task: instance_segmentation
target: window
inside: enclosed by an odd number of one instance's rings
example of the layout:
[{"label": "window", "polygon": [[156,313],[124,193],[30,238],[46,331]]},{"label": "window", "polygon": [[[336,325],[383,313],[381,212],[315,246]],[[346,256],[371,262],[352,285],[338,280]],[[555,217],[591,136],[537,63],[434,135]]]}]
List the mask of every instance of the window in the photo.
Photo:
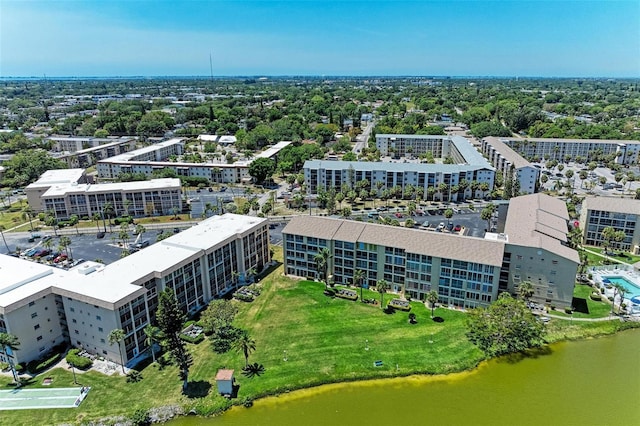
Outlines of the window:
[{"label": "window", "polygon": [[75,334],[79,334],[79,331],[78,330],[74,330],[74,331]]},{"label": "window", "polygon": [[96,314],[96,319],[99,321],[101,321],[101,316],[97,315]]},{"label": "window", "polygon": [[43,346],[39,348],[39,352],[41,352],[45,351],[45,346]]},{"label": "window", "polygon": [[74,319],[72,319],[72,323],[77,323],[77,321],[74,317]]},{"label": "window", "polygon": [[100,341],[100,342],[104,344],[105,343],[105,339],[101,338]]},{"label": "window", "polygon": [[98,330],[99,332],[103,332],[103,328],[101,327],[99,327]]},{"label": "window", "polygon": [[36,330],[40,328],[40,326],[41,325],[37,324],[34,326],[34,330]]},{"label": "window", "polygon": [[43,339],[43,337],[42,336],[38,336],[37,339],[37,341],[39,341]]},{"label": "window", "polygon": [[70,309],[70,312],[75,312],[75,310],[72,306]]},{"label": "window", "polygon": [[31,318],[34,318],[38,316],[37,312],[35,312],[31,314]]},{"label": "window", "polygon": [[31,307],[35,305],[35,301],[31,301],[33,302],[30,302],[28,306]]}]

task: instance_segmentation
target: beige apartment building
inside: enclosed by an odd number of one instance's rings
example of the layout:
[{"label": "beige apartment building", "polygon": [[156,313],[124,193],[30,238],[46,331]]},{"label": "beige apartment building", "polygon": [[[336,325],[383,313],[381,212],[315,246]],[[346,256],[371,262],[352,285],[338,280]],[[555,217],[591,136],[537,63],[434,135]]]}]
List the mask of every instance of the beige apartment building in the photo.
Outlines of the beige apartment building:
[{"label": "beige apartment building", "polygon": [[402,293],[415,299],[424,300],[428,291],[437,290],[440,303],[451,306],[469,308],[489,305],[503,291],[515,293],[520,282],[530,281],[534,287],[533,300],[561,307],[571,305],[577,267],[579,261],[577,252],[566,245],[568,215],[564,203],[542,193],[513,198],[507,214],[505,233],[487,234],[485,238],[478,238],[377,224],[312,216],[295,216],[283,230],[284,264],[285,273],[294,276],[317,279],[318,273],[314,257],[322,248],[328,248],[331,254],[328,271],[336,284],[352,284],[354,271],[359,269],[365,273],[365,286],[373,286],[382,278],[390,284],[392,292]]},{"label": "beige apartment building", "polygon": [[640,254],[640,200],[625,198],[603,197],[586,197],[581,206],[580,221],[583,232],[583,244],[594,246],[602,246],[604,242],[602,231],[608,227],[612,227],[617,231],[622,231],[626,234],[624,240],[620,242],[611,242],[611,247],[622,250]]},{"label": "beige apartment building", "polygon": [[[155,320],[159,292],[169,288],[173,290],[180,306],[186,313],[192,314],[202,309],[212,299],[233,291],[250,280],[250,270],[261,271],[270,263],[268,224],[266,219],[230,214],[209,218],[195,226],[106,266],[88,261],[68,271],[5,255],[0,255],[0,269],[3,279],[0,283],[0,331],[16,335],[20,342],[20,350],[13,354],[13,362],[27,362],[41,357],[58,344],[64,342],[119,363],[118,345],[108,345],[108,335],[111,330],[119,328],[125,331],[123,354],[126,364],[133,365],[143,357],[147,348],[143,328]],[[0,354],[0,363],[7,359]]]}]

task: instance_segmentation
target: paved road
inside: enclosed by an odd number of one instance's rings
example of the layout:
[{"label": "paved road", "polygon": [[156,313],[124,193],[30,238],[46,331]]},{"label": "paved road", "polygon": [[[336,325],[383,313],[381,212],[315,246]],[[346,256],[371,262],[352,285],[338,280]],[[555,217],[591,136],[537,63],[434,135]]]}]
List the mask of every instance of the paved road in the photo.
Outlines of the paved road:
[{"label": "paved road", "polygon": [[359,154],[363,148],[367,146],[370,134],[374,126],[374,121],[369,121],[362,133],[356,137],[356,142],[353,149],[353,153]]}]

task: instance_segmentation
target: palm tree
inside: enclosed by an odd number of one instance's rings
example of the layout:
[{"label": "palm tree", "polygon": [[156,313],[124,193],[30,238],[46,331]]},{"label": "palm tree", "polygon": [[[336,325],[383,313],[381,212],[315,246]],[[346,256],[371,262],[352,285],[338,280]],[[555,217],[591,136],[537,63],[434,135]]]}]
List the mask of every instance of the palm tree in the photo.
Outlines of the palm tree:
[{"label": "palm tree", "polygon": [[314,257],[314,260],[316,264],[317,270],[320,275],[322,280],[324,281],[325,287],[328,287],[328,278],[329,260],[332,256],[331,257],[331,253],[327,247],[323,247]]},{"label": "palm tree", "polygon": [[124,361],[121,348],[121,343],[125,338],[125,334],[124,330],[120,329],[111,330],[108,336],[108,341],[110,346],[116,343],[118,344],[119,352],[121,360],[121,365],[123,374],[126,374],[124,368]]},{"label": "palm tree", "polygon": [[623,303],[625,292],[626,294],[626,289],[620,284],[613,284],[614,290],[614,292],[612,304],[611,314],[612,316],[614,312],[615,302],[616,296],[620,296],[620,301],[619,305],[621,309]]},{"label": "palm tree", "polygon": [[376,286],[377,290],[380,294],[381,300],[381,306],[384,310],[383,302],[384,298],[384,295],[389,288],[389,285],[386,280],[382,279],[381,279],[377,281]]},{"label": "palm tree", "polygon": [[[98,231],[100,231],[99,224],[99,220],[100,222],[101,217],[100,213],[94,213],[91,217],[92,220],[96,222],[96,225],[98,229]],[[106,229],[105,227],[105,231],[106,233]]]},{"label": "palm tree", "polygon": [[17,375],[13,361],[13,357],[12,353],[17,350],[20,343],[17,336],[11,334],[5,333],[0,333],[0,349],[7,359],[14,379],[14,383],[19,383],[19,379]]},{"label": "palm tree", "polygon": [[353,282],[356,287],[360,287],[360,299],[362,303],[363,301],[363,287],[365,275],[364,271],[360,269],[356,269],[354,272],[353,277]]},{"label": "palm tree", "polygon": [[251,338],[247,330],[242,330],[238,338],[234,341],[232,345],[234,349],[238,351],[243,353],[245,358],[245,367],[249,365],[248,360],[249,356],[256,348],[256,342]]},{"label": "palm tree", "polygon": [[[115,214],[115,210],[112,203],[110,202],[106,202],[103,206],[102,212],[103,214],[103,221],[105,217],[109,219],[109,226],[111,229],[112,225],[111,219],[114,214]],[[105,225],[105,233],[106,231],[106,223]]]},{"label": "palm tree", "polygon": [[155,352],[153,348],[154,344],[160,341],[162,337],[161,330],[157,327],[149,324],[143,330],[146,336],[145,343],[149,346],[152,356],[153,362],[156,362],[155,356]]},{"label": "palm tree", "polygon": [[534,289],[532,283],[529,281],[523,281],[518,285],[517,290],[518,297],[519,297],[525,301],[528,301],[530,297],[534,294]]},{"label": "palm tree", "polygon": [[437,291],[433,290],[432,290],[427,293],[426,298],[429,303],[431,307],[431,318],[435,317],[434,316],[434,309],[439,297]]},{"label": "palm tree", "polygon": [[9,247],[5,238],[4,233],[3,231],[7,228],[4,227],[6,226],[0,225],[0,235],[7,250],[7,253],[8,255],[11,251]]},{"label": "palm tree", "polygon": [[75,227],[76,231],[76,234],[79,235],[78,225],[79,221],[79,216],[75,214],[72,214],[69,219],[69,223],[70,225]]},{"label": "palm tree", "polygon": [[60,246],[63,247],[66,252],[69,259],[73,259],[72,254],[70,248],[71,243],[71,239],[67,236],[61,236],[59,242]]}]

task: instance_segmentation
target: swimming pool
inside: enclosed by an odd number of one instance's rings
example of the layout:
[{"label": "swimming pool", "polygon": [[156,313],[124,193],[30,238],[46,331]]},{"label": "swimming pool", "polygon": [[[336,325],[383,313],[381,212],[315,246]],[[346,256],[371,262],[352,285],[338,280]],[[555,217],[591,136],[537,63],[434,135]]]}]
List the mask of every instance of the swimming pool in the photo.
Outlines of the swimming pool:
[{"label": "swimming pool", "polygon": [[618,284],[622,286],[626,290],[625,297],[626,299],[630,299],[632,297],[636,296],[640,296],[640,286],[626,278],[621,276],[603,276],[602,278],[608,280],[610,284]]}]

